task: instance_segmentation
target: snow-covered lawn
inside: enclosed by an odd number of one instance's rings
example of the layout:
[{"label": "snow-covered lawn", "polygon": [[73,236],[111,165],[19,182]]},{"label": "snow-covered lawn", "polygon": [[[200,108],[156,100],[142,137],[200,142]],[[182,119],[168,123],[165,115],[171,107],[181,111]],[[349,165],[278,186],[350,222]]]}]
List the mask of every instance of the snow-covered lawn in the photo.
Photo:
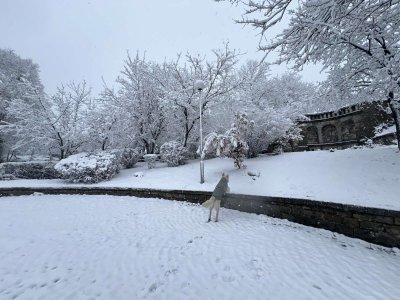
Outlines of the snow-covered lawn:
[{"label": "snow-covered lawn", "polygon": [[[157,168],[148,170],[144,162],[133,169],[124,170],[110,181],[86,186],[145,188],[166,189],[199,190],[212,191],[219,179],[222,172],[228,172],[230,176],[230,185],[232,193],[274,196],[284,196],[304,198],[382,208],[400,210],[400,154],[395,146],[370,149],[347,150],[288,153],[276,156],[264,156],[246,161],[247,169],[243,170],[235,170],[232,159],[213,159],[205,161],[205,184],[199,184],[199,161],[192,161],[183,166],[172,168],[160,163]],[[68,184],[60,180],[16,180],[12,181],[0,181],[0,187],[38,187],[79,186],[79,184]],[[248,172],[261,175],[258,177],[250,177]],[[135,172],[141,176],[134,177]]]},{"label": "snow-covered lawn", "polygon": [[327,231],[308,227],[268,217],[222,209],[220,223],[205,223],[207,211],[198,205],[164,200],[106,196],[49,196],[0,197],[0,299],[281,299],[400,299],[400,251],[373,245]]}]

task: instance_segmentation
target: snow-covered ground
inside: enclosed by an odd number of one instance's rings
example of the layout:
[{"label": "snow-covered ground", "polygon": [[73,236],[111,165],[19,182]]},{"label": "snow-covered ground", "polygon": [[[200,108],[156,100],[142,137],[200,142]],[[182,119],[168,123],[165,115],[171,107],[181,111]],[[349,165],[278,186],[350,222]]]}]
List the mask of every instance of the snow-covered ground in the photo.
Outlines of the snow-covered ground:
[{"label": "snow-covered ground", "polygon": [[205,223],[208,212],[199,205],[155,199],[142,199],[130,197],[96,196],[47,196],[0,197],[0,299],[400,299],[400,251],[396,248],[391,249],[373,245],[330,232],[264,216],[222,209],[219,223]]},{"label": "snow-covered ground", "polygon": [[[148,170],[144,162],[131,170],[124,170],[110,181],[86,186],[145,188],[166,189],[199,190],[212,191],[219,179],[222,172],[229,172],[231,193],[296,197],[382,208],[400,210],[400,154],[396,146],[391,147],[378,147],[373,149],[339,150],[334,152],[324,151],[289,153],[276,156],[264,156],[246,161],[247,169],[243,170],[235,170],[232,159],[213,159],[205,161],[205,184],[199,184],[199,161],[192,161],[181,167],[169,168],[160,163],[157,168]],[[0,187],[40,187],[79,186],[79,184],[67,184],[61,180],[16,180],[12,181],[0,181]],[[261,175],[258,177],[250,177],[248,172]],[[135,172],[140,175],[135,177]]]},{"label": "snow-covered ground", "polygon": [[378,137],[393,133],[396,133],[396,129],[395,125],[394,125],[387,127],[388,128],[377,130],[379,131],[375,130],[375,133],[376,131],[375,137]]}]

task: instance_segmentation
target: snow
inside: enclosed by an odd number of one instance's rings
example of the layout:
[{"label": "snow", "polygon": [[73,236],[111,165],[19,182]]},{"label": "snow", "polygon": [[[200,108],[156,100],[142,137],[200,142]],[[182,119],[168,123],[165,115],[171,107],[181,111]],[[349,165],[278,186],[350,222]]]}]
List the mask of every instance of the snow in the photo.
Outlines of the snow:
[{"label": "snow", "polygon": [[113,160],[115,160],[115,154],[109,153],[104,151],[104,152],[93,153],[93,154],[83,152],[78,154],[72,155],[60,161],[56,164],[55,168],[60,171],[66,171],[72,168],[79,170],[84,170],[88,168],[91,169],[95,169],[99,167],[104,168],[104,165],[108,165],[112,163]]},{"label": "snow", "polygon": [[[60,180],[22,180],[0,181],[0,187],[51,187],[72,186],[119,187],[165,189],[212,191],[224,171],[230,174],[230,187],[232,193],[258,195],[293,197],[389,209],[400,210],[400,154],[395,146],[389,146],[370,149],[355,149],[339,150],[334,152],[324,151],[290,153],[274,156],[263,156],[253,159],[245,160],[246,169],[236,169],[233,165],[233,159],[217,159],[205,160],[205,184],[200,184],[199,161],[191,161],[187,164],[179,167],[167,168],[165,164],[158,163],[157,167],[149,170],[146,163],[138,163],[138,167],[122,171],[110,181],[90,185],[80,184],[68,184]],[[248,172],[259,175],[259,177],[249,176]],[[133,176],[137,172],[142,172],[141,176]]]},{"label": "snow", "polygon": [[376,134],[375,133],[375,137],[378,137],[393,133],[396,133],[396,129],[395,125],[391,125],[393,126],[390,126],[384,129],[380,128],[377,130],[375,130]]},{"label": "snow", "polygon": [[324,230],[303,226],[283,220],[225,209],[221,210],[219,223],[206,223],[207,210],[198,205],[155,199],[140,199],[135,197],[42,195],[38,196],[8,197],[0,198],[0,299],[233,299],[400,299],[400,251],[396,248],[391,249],[373,245]]}]

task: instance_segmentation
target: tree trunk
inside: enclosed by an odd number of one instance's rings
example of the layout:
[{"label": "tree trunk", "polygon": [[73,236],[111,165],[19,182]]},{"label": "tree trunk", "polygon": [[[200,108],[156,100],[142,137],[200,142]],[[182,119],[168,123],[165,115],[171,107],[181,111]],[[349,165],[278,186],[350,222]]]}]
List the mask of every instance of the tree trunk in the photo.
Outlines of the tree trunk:
[{"label": "tree trunk", "polygon": [[149,154],[154,154],[155,147],[155,143],[151,142],[149,142]]},{"label": "tree trunk", "polygon": [[189,136],[189,132],[186,130],[184,138],[184,141],[183,146],[186,147],[187,147],[187,144]]},{"label": "tree trunk", "polygon": [[398,146],[399,151],[400,149],[400,126],[399,122],[400,114],[400,101],[395,99],[394,98],[394,94],[393,92],[389,92],[388,99],[389,105],[391,109],[393,118],[394,118],[396,129],[396,134]]},{"label": "tree trunk", "polygon": [[106,148],[108,137],[107,137],[104,139],[103,140],[101,148],[102,151],[106,150],[107,146]]},{"label": "tree trunk", "polygon": [[2,141],[0,137],[0,163],[4,162],[3,161],[3,139]]},{"label": "tree trunk", "polygon": [[147,141],[143,139],[144,147],[145,145],[146,154],[155,154],[153,153],[154,151],[154,143],[150,142]]}]

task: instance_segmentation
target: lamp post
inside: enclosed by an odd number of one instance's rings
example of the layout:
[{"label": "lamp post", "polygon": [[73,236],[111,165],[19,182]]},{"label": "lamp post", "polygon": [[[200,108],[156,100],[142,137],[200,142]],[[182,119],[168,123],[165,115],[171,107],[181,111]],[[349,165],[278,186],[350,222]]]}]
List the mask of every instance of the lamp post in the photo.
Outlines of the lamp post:
[{"label": "lamp post", "polygon": [[202,123],[202,102],[201,91],[205,88],[205,84],[204,81],[200,80],[196,80],[194,84],[194,88],[199,92],[199,98],[200,118],[199,120],[200,124],[199,125],[200,129],[200,184],[204,183],[204,163],[202,154],[203,150],[203,137],[202,130],[203,132]]}]

